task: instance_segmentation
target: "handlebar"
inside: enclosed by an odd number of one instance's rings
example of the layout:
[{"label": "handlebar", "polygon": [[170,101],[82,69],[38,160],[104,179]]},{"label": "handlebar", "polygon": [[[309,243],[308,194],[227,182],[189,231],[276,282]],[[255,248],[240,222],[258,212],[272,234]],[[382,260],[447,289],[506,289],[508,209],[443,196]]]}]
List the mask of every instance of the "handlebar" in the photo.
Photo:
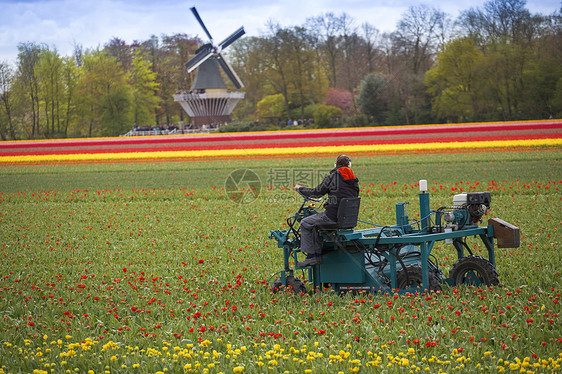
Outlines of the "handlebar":
[{"label": "handlebar", "polygon": [[306,196],[303,194],[297,189],[296,191],[298,192],[301,197],[303,197],[303,198],[305,202],[307,201],[320,202],[322,199],[323,198],[313,197]]}]

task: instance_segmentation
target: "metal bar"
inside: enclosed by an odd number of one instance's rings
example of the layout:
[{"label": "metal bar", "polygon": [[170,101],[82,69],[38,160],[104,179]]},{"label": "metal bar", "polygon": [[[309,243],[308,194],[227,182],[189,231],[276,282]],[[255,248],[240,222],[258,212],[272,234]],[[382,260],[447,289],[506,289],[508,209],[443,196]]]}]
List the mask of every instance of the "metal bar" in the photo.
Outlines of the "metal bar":
[{"label": "metal bar", "polygon": [[488,251],[489,262],[490,261],[495,267],[495,253],[493,239],[488,236],[484,234],[481,234],[480,237]]},{"label": "metal bar", "polygon": [[453,244],[457,251],[458,258],[459,260],[464,257],[464,248],[459,241],[455,240],[453,243]]},{"label": "metal bar", "polygon": [[[473,228],[460,230],[444,233],[427,233],[417,232],[410,234],[399,236],[388,236],[382,235],[378,241],[378,244],[409,244],[418,245],[424,242],[433,242],[448,239],[461,238],[469,236],[487,234],[487,228],[483,227],[475,227]],[[374,245],[377,241],[376,234],[371,232],[367,237],[360,231],[356,231],[354,232],[342,234],[345,235],[346,240],[359,240],[366,245]]]},{"label": "metal bar", "polygon": [[433,247],[434,242],[425,242],[420,244],[421,255],[422,277],[422,284],[424,289],[430,291],[429,276],[429,271],[428,266],[429,256]]},{"label": "metal bar", "polygon": [[420,215],[422,219],[421,223],[421,227],[422,231],[427,231],[430,226],[429,221],[430,223],[430,212],[429,193],[427,193],[423,192],[419,194],[420,210]]}]

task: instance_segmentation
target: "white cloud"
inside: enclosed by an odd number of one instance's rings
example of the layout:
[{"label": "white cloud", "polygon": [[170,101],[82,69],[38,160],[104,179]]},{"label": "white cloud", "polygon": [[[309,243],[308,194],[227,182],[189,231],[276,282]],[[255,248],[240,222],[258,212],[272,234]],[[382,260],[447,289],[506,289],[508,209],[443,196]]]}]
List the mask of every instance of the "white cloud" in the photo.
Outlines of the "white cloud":
[{"label": "white cloud", "polygon": [[[411,0],[325,0],[210,0],[188,3],[180,1],[125,0],[38,0],[16,1],[0,0],[2,15],[0,19],[0,60],[16,61],[18,43],[30,41],[56,47],[61,55],[70,55],[74,44],[81,44],[85,48],[101,47],[111,39],[117,37],[130,43],[136,40],[146,40],[152,35],[184,33],[206,37],[189,10],[194,4],[215,40],[220,41],[243,24],[248,35],[258,35],[266,31],[265,23],[271,19],[284,26],[303,25],[307,18],[317,16],[327,12],[338,14],[345,12],[354,18],[357,26],[366,21],[383,31],[393,31],[402,13],[411,5],[428,4],[457,17],[459,10],[482,6],[486,0],[429,0],[423,1]],[[551,14],[560,6],[557,0],[532,0],[528,5],[532,12]]]}]

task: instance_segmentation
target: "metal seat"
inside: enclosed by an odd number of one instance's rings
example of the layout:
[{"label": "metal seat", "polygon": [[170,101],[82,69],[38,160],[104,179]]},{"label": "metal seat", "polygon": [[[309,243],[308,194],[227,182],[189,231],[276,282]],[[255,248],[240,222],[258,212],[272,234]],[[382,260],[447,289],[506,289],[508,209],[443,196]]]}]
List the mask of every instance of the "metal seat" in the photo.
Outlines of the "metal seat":
[{"label": "metal seat", "polygon": [[330,231],[348,229],[353,229],[357,224],[361,197],[355,197],[353,198],[345,198],[341,199],[338,209],[337,218],[337,222],[331,223],[325,223],[317,226],[317,229],[321,231]]}]

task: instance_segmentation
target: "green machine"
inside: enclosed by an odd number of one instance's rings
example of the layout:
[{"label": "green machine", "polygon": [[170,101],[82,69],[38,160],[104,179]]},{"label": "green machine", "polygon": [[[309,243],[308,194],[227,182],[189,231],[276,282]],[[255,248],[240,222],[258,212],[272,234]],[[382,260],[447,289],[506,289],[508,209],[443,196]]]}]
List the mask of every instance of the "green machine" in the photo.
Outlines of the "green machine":
[{"label": "green machine", "polygon": [[[324,240],[322,253],[323,259],[322,264],[301,268],[297,266],[297,256],[300,251],[300,220],[316,212],[315,204],[320,200],[305,197],[298,211],[286,220],[288,229],[271,231],[269,237],[276,240],[279,248],[283,250],[284,269],[275,274],[279,276],[271,283],[274,291],[286,288],[298,293],[307,293],[307,285],[316,291],[332,289],[337,293],[362,291],[371,293],[406,292],[419,292],[423,290],[440,290],[443,283],[455,286],[462,284],[481,285],[492,285],[500,283],[495,268],[495,248],[514,248],[520,245],[520,233],[518,228],[498,218],[489,218],[487,226],[478,226],[483,216],[490,209],[491,197],[490,191],[455,194],[451,207],[441,207],[435,210],[430,210],[430,195],[427,190],[427,181],[421,179],[419,198],[421,220],[412,223],[408,215],[406,202],[396,203],[396,221],[395,225],[381,226],[360,230],[354,230],[358,220],[360,198],[343,199],[339,206],[337,223],[318,228]],[[451,268],[447,278],[436,262],[431,260],[433,248],[438,241],[453,245],[458,259]],[[467,236],[479,238],[487,252],[487,258],[475,255],[466,243]],[[302,271],[302,276],[296,277],[297,271]]]}]

